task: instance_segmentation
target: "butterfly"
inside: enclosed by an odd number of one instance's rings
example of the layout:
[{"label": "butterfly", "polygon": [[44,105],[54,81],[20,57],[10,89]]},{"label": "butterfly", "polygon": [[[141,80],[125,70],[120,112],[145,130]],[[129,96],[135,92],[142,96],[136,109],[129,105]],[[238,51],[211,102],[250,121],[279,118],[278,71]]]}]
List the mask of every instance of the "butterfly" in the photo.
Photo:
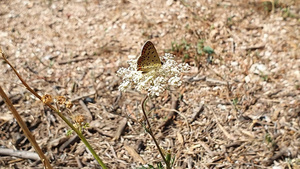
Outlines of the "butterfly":
[{"label": "butterfly", "polygon": [[143,45],[140,57],[138,58],[137,65],[137,69],[138,71],[142,71],[142,73],[147,73],[151,71],[161,67],[162,63],[154,46],[152,42],[150,41],[148,41]]}]

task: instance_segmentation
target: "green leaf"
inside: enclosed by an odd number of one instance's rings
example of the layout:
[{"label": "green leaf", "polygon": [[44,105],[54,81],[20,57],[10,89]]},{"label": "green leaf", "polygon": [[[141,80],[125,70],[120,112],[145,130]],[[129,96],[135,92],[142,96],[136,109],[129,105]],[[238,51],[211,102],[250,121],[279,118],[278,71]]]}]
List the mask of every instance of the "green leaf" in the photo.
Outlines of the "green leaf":
[{"label": "green leaf", "polygon": [[234,106],[235,105],[236,106],[238,102],[238,98],[236,98],[232,100]]},{"label": "green leaf", "polygon": [[207,46],[206,45],[203,49],[204,52],[208,54],[213,54],[214,52],[214,51],[211,47]]}]

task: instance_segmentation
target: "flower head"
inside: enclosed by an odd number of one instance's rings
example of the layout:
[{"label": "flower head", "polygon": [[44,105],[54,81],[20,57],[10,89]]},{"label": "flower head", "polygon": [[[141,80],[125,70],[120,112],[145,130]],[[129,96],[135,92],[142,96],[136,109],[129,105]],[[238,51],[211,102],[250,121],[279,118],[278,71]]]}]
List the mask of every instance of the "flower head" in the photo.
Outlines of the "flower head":
[{"label": "flower head", "polygon": [[52,95],[48,94],[44,94],[46,95],[43,95],[41,99],[43,103],[47,104],[51,104],[53,101]]},{"label": "flower head", "polygon": [[65,103],[66,101],[66,97],[62,96],[57,96],[55,97],[58,104],[61,105]]},{"label": "flower head", "polygon": [[119,89],[121,91],[125,91],[133,87],[138,91],[143,92],[141,91],[146,91],[150,97],[155,95],[160,96],[158,95],[166,90],[168,86],[181,86],[181,80],[180,76],[182,72],[187,72],[190,68],[189,64],[183,63],[178,64],[174,59],[174,55],[167,53],[162,57],[165,62],[162,66],[151,71],[147,73],[143,74],[142,71],[137,71],[137,59],[131,60],[128,61],[130,67],[126,68],[120,68],[117,73],[122,78],[123,82],[120,84]]}]

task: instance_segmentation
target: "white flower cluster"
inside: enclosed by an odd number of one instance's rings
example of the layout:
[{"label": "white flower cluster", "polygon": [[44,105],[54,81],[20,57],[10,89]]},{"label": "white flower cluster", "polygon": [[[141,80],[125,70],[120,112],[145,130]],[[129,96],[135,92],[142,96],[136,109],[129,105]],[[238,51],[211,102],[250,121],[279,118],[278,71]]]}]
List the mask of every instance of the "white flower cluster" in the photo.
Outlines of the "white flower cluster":
[{"label": "white flower cluster", "polygon": [[158,95],[166,90],[168,86],[180,86],[182,82],[180,76],[181,72],[185,72],[190,70],[190,66],[186,63],[182,63],[178,64],[174,59],[174,55],[167,53],[162,57],[165,62],[160,68],[156,69],[144,74],[143,75],[141,71],[137,71],[137,59],[128,61],[129,65],[128,69],[124,68],[120,68],[117,72],[118,76],[122,77],[123,81],[119,87],[119,91],[125,91],[134,86],[136,90],[141,92],[146,90],[148,94],[150,96]]}]

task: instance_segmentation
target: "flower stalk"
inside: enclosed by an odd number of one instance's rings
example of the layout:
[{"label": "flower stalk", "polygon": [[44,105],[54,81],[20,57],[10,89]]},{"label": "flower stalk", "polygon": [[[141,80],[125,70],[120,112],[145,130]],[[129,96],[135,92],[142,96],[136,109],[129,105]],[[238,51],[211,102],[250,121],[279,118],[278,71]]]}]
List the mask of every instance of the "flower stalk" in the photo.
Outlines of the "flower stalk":
[{"label": "flower stalk", "polygon": [[142,104],[142,111],[148,127],[145,126],[144,129],[145,127],[146,132],[150,135],[154,142],[156,146],[157,147],[160,154],[163,159],[164,163],[165,162],[167,169],[171,169],[170,164],[170,160],[167,160],[160,147],[152,131],[151,125],[148,119],[147,114],[145,109],[147,101],[148,101],[149,96],[146,96],[143,101]]},{"label": "flower stalk", "polygon": [[[143,115],[147,125],[140,123],[153,140],[162,158],[166,165],[166,169],[171,169],[171,152],[164,153],[160,147],[153,133],[152,128],[147,116],[146,106],[147,100],[153,96],[158,96],[168,89],[172,87],[178,87],[182,85],[181,77],[181,73],[186,72],[190,70],[190,66],[185,63],[177,63],[174,59],[174,55],[167,53],[159,59],[164,62],[160,67],[156,67],[148,72],[139,71],[142,65],[138,65],[138,60],[140,59],[128,60],[129,66],[128,68],[121,68],[117,71],[118,76],[122,77],[123,82],[120,84],[119,89],[121,91],[125,91],[134,87],[137,91],[142,92],[146,92],[147,94],[142,103],[142,109]],[[150,68],[144,68],[148,70]]]}]

